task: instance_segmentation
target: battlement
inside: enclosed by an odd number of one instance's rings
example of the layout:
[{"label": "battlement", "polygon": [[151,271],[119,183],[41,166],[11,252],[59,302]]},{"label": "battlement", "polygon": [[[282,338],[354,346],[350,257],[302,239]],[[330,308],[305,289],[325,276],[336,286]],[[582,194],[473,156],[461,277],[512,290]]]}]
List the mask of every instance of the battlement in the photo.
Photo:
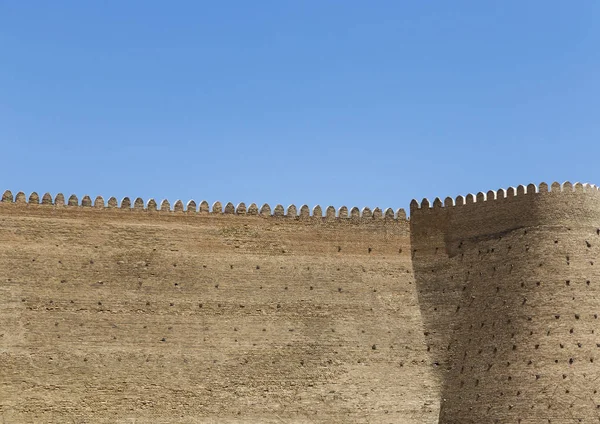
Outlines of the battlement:
[{"label": "battlement", "polygon": [[10,422],[64,422],[74,417],[81,421],[110,422],[127,417],[144,422],[187,422],[173,414],[184,409],[194,420],[240,422],[351,422],[454,423],[507,422],[537,423],[597,420],[600,401],[597,385],[600,344],[596,333],[600,309],[600,189],[591,183],[541,183],[451,197],[410,201],[410,220],[404,209],[281,205],[147,199],[4,192],[1,199],[0,295],[0,364],[8,378],[0,387],[0,410]]},{"label": "battlement", "polygon": [[224,205],[217,200],[211,207],[205,199],[198,204],[192,199],[185,204],[179,199],[172,205],[166,198],[159,203],[154,199],[149,199],[147,202],[138,197],[132,203],[131,198],[125,197],[119,202],[116,197],[110,197],[106,202],[102,196],[98,196],[92,201],[92,197],[85,195],[80,202],[76,195],[70,195],[66,201],[64,194],[59,193],[53,198],[50,193],[45,193],[40,200],[39,194],[35,191],[27,197],[25,193],[19,192],[15,195],[8,189],[3,195],[1,200],[1,204],[13,204],[25,206],[32,206],[84,208],[93,208],[97,210],[116,210],[155,213],[178,213],[208,215],[233,215],[254,216],[268,218],[312,219],[339,220],[361,220],[370,221],[377,220],[400,221],[407,221],[406,211],[402,209],[394,210],[388,207],[385,211],[377,207],[373,209],[366,207],[361,208],[342,206],[338,209],[330,205],[325,210],[319,205],[313,206],[312,211],[308,205],[302,205],[299,209],[293,204],[286,208],[279,204],[272,208],[266,203],[259,207],[256,203],[252,203],[248,206],[242,202],[236,206],[230,202]]},{"label": "battlement", "polygon": [[574,184],[567,181],[563,183],[554,182],[549,186],[547,183],[543,182],[538,185],[533,184],[523,185],[516,187],[510,187],[506,189],[492,190],[475,194],[470,193],[465,196],[460,195],[455,198],[450,197],[446,197],[443,202],[440,198],[435,198],[432,204],[426,197],[420,203],[415,199],[411,200],[410,207],[411,216],[414,213],[425,212],[445,208],[450,208],[466,206],[479,206],[485,202],[509,202],[518,197],[549,193],[553,194],[570,193],[590,193],[596,195],[600,192],[600,188],[593,184],[583,183],[578,182]]}]

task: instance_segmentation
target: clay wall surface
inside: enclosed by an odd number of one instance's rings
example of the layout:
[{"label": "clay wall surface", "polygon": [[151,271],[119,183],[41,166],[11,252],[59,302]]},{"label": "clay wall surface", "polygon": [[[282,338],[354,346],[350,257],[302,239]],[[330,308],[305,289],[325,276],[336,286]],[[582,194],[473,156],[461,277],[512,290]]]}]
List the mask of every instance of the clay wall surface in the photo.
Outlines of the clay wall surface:
[{"label": "clay wall surface", "polygon": [[567,183],[563,186],[535,185],[452,200],[447,198],[444,206],[438,199],[430,208],[429,202],[411,204],[411,232],[413,264],[428,347],[441,387],[440,423],[591,423],[600,421],[599,369],[600,351],[599,321],[600,307],[600,197],[597,188],[578,184],[574,187]]},{"label": "clay wall surface", "polygon": [[[213,422],[432,423],[438,420],[439,394],[427,355],[411,262],[409,225],[402,213],[340,209],[275,208],[238,205],[176,204],[111,199],[71,198],[6,193],[0,207],[0,423],[78,423],[97,422],[174,423]],[[581,309],[582,319],[572,325],[588,323],[588,309]],[[557,325],[572,321],[565,308]],[[583,284],[581,290],[596,290]]]}]

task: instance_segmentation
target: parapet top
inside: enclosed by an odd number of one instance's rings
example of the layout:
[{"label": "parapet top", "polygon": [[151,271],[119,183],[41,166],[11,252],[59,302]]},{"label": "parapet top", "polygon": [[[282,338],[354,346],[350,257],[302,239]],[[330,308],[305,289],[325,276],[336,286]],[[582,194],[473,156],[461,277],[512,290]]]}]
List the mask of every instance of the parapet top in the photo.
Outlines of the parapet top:
[{"label": "parapet top", "polygon": [[577,183],[573,184],[567,181],[563,183],[554,182],[550,186],[543,182],[538,185],[530,184],[526,186],[520,185],[516,188],[510,187],[507,189],[491,190],[486,193],[480,192],[476,194],[469,194],[465,196],[460,195],[454,199],[450,197],[446,197],[443,203],[440,198],[436,198],[432,205],[426,197],[420,203],[415,199],[411,200],[410,208],[411,214],[415,211],[426,209],[432,209],[445,208],[506,199],[513,198],[519,196],[532,195],[542,193],[565,193],[582,192],[599,193],[599,189],[595,184],[581,183]]},{"label": "parapet top", "polygon": [[287,210],[281,205],[277,205],[272,209],[267,203],[259,207],[254,202],[248,206],[244,203],[239,203],[236,207],[230,202],[223,207],[222,203],[217,201],[211,207],[207,201],[202,201],[198,206],[194,200],[188,201],[186,205],[179,199],[171,206],[168,200],[163,200],[159,205],[153,198],[146,202],[140,198],[136,198],[132,204],[130,197],[124,197],[120,202],[114,197],[110,197],[106,203],[102,196],[97,196],[94,201],[87,195],[82,198],[80,203],[77,195],[72,195],[66,200],[62,193],[57,194],[54,199],[49,193],[44,194],[41,199],[36,192],[31,193],[28,199],[24,193],[19,191],[14,197],[11,191],[7,189],[2,196],[2,203],[10,203],[26,205],[36,205],[60,207],[87,207],[99,209],[115,209],[152,212],[171,213],[183,212],[193,214],[217,214],[246,215],[299,218],[306,218],[310,217],[332,219],[366,219],[407,220],[405,209],[399,209],[395,212],[390,208],[383,211],[379,208],[372,209],[365,207],[361,210],[355,206],[350,210],[344,205],[336,211],[335,207],[329,206],[324,210],[318,205],[311,210],[307,205],[301,206],[299,211],[295,205],[288,206]]}]

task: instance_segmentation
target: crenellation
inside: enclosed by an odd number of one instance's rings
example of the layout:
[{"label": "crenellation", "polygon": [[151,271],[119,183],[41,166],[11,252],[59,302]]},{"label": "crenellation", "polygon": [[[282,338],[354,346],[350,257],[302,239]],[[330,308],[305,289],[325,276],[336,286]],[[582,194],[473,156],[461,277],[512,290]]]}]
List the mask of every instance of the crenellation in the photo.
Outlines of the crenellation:
[{"label": "crenellation", "polygon": [[305,219],[309,217],[310,217],[310,210],[308,205],[305,204],[301,206],[299,214],[299,217]]},{"label": "crenellation", "polygon": [[277,204],[274,209],[273,212],[273,216],[276,217],[283,217],[285,216],[285,212],[284,208],[281,204]]},{"label": "crenellation", "polygon": [[39,196],[37,192],[32,192],[29,197],[28,203],[31,205],[31,204],[36,205],[38,205],[40,202]]},{"label": "crenellation", "polygon": [[134,200],[133,209],[136,211],[142,211],[146,208],[144,208],[145,203],[143,199],[139,197],[138,197]]},{"label": "crenellation", "polygon": [[156,212],[158,209],[158,205],[155,199],[151,198],[148,202],[147,205],[146,210],[150,212]]},{"label": "crenellation", "polygon": [[265,217],[270,216],[271,214],[271,210],[270,206],[266,203],[262,205],[262,206],[260,209],[259,215]]},{"label": "crenellation", "polygon": [[361,212],[361,217],[365,219],[371,219],[372,217],[372,212],[370,208],[368,207],[364,207]]},{"label": "crenellation", "polygon": [[239,215],[246,215],[247,211],[247,210],[246,206],[244,202],[240,202],[237,207],[236,210],[236,214]]},{"label": "crenellation", "polygon": [[24,192],[20,191],[21,192],[18,192],[15,198],[15,203],[20,204],[26,204],[27,202],[26,196]]},{"label": "crenellation", "polygon": [[295,218],[298,216],[298,212],[296,206],[293,204],[292,204],[288,206],[286,216],[290,218]]},{"label": "crenellation", "polygon": [[527,193],[526,189],[524,185],[518,185],[516,195],[518,196],[522,196],[526,194],[528,194]]},{"label": "crenellation", "polygon": [[259,215],[259,211],[258,207],[256,203],[251,203],[249,207],[248,208],[247,214],[253,216]]},{"label": "crenellation", "polygon": [[343,206],[339,208],[338,215],[339,218],[346,219],[348,218],[348,208],[345,206]]},{"label": "crenellation", "polygon": [[53,202],[52,197],[50,193],[45,193],[42,198],[41,204],[44,205],[53,205]]},{"label": "crenellation", "polygon": [[336,217],[336,211],[335,207],[331,206],[328,206],[326,209],[326,215],[325,215],[327,219],[335,219]]},{"label": "crenellation", "polygon": [[374,219],[378,220],[383,218],[383,213],[381,209],[382,208],[377,207],[375,209],[374,207],[372,214]]},{"label": "crenellation", "polygon": [[173,211],[179,213],[183,213],[184,211],[184,205],[183,203],[179,198],[175,203],[173,207]]},{"label": "crenellation", "polygon": [[235,207],[232,202],[228,202],[225,207],[224,210],[224,214],[235,214]]},{"label": "crenellation", "polygon": [[112,196],[111,196],[108,201],[107,203],[107,207],[112,209],[113,208],[118,208],[118,201],[116,197]]},{"label": "crenellation", "polygon": [[10,190],[6,190],[3,194],[2,198],[2,202],[9,203],[13,203],[13,195],[11,191]]},{"label": "crenellation", "polygon": [[199,213],[203,214],[207,214],[210,213],[210,208],[209,204],[206,200],[202,200],[199,206]]},{"label": "crenellation", "polygon": [[94,208],[101,209],[102,209],[105,207],[105,203],[103,197],[101,196],[97,196],[94,201]]},{"label": "crenellation", "polygon": [[129,197],[125,197],[121,200],[120,209],[125,210],[130,210],[131,208],[131,200]]},{"label": "crenellation", "polygon": [[[368,207],[361,209],[354,207],[349,211],[345,205],[336,210],[335,206],[328,206],[324,214],[320,205],[316,205],[311,212],[308,206],[304,205],[298,210],[294,204],[288,206],[287,211],[280,203],[272,210],[268,204],[264,204],[260,209],[253,203],[247,208],[243,202],[236,206],[230,201],[223,207],[220,201],[215,201],[211,208],[206,200],[202,200],[198,206],[195,201],[191,200],[186,204],[179,200],[174,203],[172,209],[170,203],[166,198],[158,205],[154,199],[149,199],[146,206],[143,198],[137,197],[132,204],[131,197],[125,197],[119,202],[116,197],[110,197],[105,204],[103,196],[97,196],[94,200],[88,195],[83,196],[81,203],[75,194],[71,195],[66,203],[62,193],[58,193],[54,201],[50,193],[45,193],[40,203],[39,195],[35,192],[31,193],[28,200],[23,192],[18,192],[14,199],[14,203],[21,204],[37,204],[76,207],[87,207],[142,211],[154,212],[159,210],[163,212],[184,212],[219,215],[258,215],[265,217],[324,218],[328,220],[351,219],[399,219],[390,207],[384,211],[378,207],[372,209]],[[13,203],[13,196],[9,189],[3,193],[2,202],[7,203]],[[440,199],[436,198],[432,207],[437,208],[443,207]],[[450,206],[452,198],[446,198],[444,207]],[[428,199],[423,199],[427,205],[424,209],[430,209]]]},{"label": "crenellation", "polygon": [[322,218],[323,215],[321,206],[317,205],[313,208],[313,213],[312,215],[313,217]]}]

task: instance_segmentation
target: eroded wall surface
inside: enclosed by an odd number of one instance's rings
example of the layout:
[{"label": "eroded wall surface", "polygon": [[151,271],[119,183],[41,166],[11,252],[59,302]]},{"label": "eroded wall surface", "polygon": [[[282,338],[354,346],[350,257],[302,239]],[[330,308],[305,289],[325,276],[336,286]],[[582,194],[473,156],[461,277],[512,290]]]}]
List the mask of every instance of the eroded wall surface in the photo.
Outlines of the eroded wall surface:
[{"label": "eroded wall surface", "polygon": [[469,197],[455,205],[449,200],[444,208],[439,201],[431,208],[413,203],[411,210],[411,229],[413,262],[429,351],[435,364],[441,387],[440,423],[591,423],[600,421],[600,372],[598,366],[600,347],[599,325],[600,303],[600,201],[597,189],[578,185],[575,191],[569,183],[565,187],[541,185],[538,194],[535,186],[502,192]]},{"label": "eroded wall surface", "polygon": [[[200,212],[185,212],[179,202],[173,212],[165,204],[162,212],[143,210],[139,203],[124,202],[125,210],[116,207],[115,201],[93,207],[89,198],[83,200],[43,197],[32,196],[29,204],[21,194],[15,204],[8,195],[0,205],[0,422],[28,422],[79,423],[90,422],[157,423],[228,422],[333,422],[432,423],[437,421],[439,395],[426,351],[410,256],[409,226],[407,220],[381,217],[328,218],[316,216],[286,217],[235,214],[230,206],[210,214],[206,205],[200,205]],[[587,322],[586,309],[579,323]],[[561,325],[571,319],[564,315]]]}]

